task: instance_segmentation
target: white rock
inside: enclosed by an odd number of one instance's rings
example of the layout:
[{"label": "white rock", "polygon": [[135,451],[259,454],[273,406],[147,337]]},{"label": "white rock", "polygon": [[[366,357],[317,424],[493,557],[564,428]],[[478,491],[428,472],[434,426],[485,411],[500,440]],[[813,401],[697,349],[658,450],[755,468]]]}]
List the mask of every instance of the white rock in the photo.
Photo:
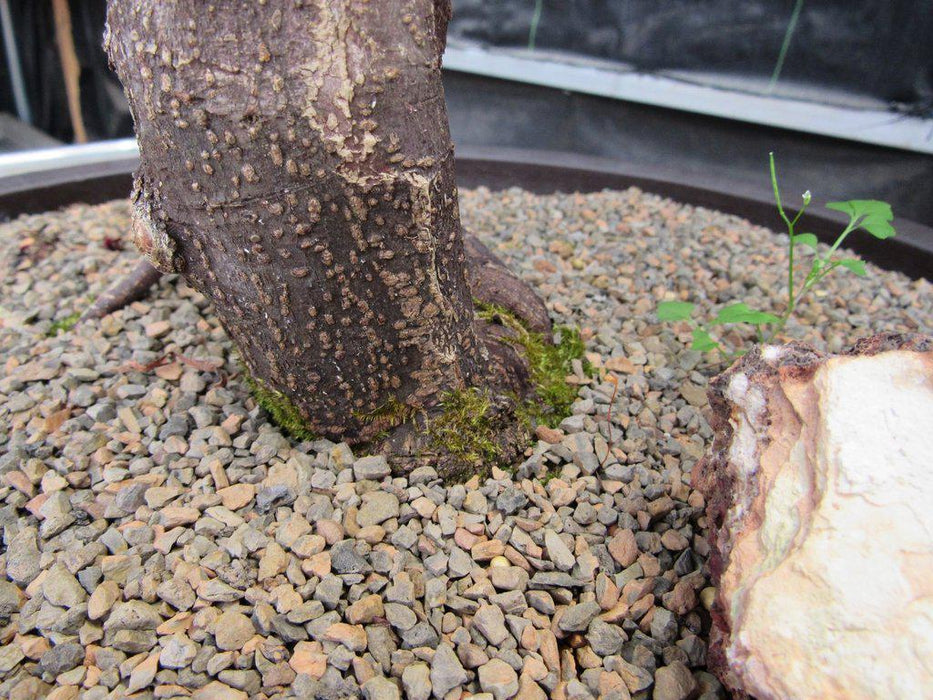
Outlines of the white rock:
[{"label": "white rock", "polygon": [[710,458],[696,468],[695,479],[708,498],[710,523],[724,517],[724,526],[713,534],[713,561],[721,557],[725,568],[719,581],[718,602],[725,623],[712,640],[724,650],[724,665],[718,670],[727,684],[760,699],[928,697],[933,684],[933,524],[933,352],[887,351],[893,340],[875,338],[864,346],[873,356],[841,356],[825,359],[799,347],[767,348],[764,357],[754,352],[713,383],[714,426],[718,431]]}]

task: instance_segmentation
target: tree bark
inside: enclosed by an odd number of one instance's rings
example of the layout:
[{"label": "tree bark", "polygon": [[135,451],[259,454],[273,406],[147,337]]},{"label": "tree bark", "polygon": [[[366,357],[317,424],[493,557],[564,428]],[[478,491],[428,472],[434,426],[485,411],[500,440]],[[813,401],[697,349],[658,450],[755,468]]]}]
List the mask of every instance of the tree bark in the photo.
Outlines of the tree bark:
[{"label": "tree bark", "polygon": [[[475,323],[460,223],[440,65],[449,14],[449,0],[378,2],[359,0],[283,0],[168,3],[157,0],[110,0],[105,45],[125,88],[134,115],[141,156],[134,189],[134,234],[138,246],[161,271],[180,272],[210,299],[254,379],[287,399],[314,434],[352,442],[367,441],[385,427],[364,418],[391,404],[429,411],[446,391],[489,385],[499,394],[528,391],[520,361],[505,356],[516,352]],[[545,307],[522,285],[518,313],[549,327]],[[505,273],[490,263],[477,264],[471,277],[475,287],[488,288]]]}]

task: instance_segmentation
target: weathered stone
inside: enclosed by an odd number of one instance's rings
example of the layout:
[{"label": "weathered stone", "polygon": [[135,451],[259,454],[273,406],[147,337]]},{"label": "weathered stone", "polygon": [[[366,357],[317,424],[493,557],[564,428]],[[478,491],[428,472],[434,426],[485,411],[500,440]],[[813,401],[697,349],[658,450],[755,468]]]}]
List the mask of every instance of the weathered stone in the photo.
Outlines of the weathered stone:
[{"label": "weathered stone", "polygon": [[259,562],[258,579],[261,581],[272,578],[280,574],[285,572],[289,561],[289,556],[277,542],[270,542],[266,548]]},{"label": "weathered stone", "polygon": [[159,656],[159,664],[164,668],[183,668],[188,666],[197,655],[198,647],[193,641],[183,634],[175,634],[170,637],[163,647]]},{"label": "weathered stone", "polygon": [[391,474],[391,468],[384,456],[379,455],[377,456],[369,456],[363,457],[355,461],[353,465],[353,471],[354,475],[357,480],[367,480],[380,481]]},{"label": "weathered stone", "polygon": [[57,564],[50,568],[43,582],[43,596],[52,604],[61,607],[70,608],[84,602],[88,598],[87,593],[75,577],[62,564]]},{"label": "weathered stone", "polygon": [[152,684],[159,667],[159,654],[154,653],[149,655],[148,657],[134,667],[130,675],[129,682],[127,688],[127,693],[134,693],[147,687]]},{"label": "weathered stone", "polygon": [[157,639],[155,632],[151,630],[137,630],[119,629],[109,638],[111,646],[116,649],[131,654],[136,654],[148,651],[156,645]]},{"label": "weathered stone", "polygon": [[529,582],[529,588],[536,590],[560,588],[575,588],[585,586],[585,582],[566,573],[554,571],[539,571],[534,574]]},{"label": "weathered stone", "polygon": [[37,534],[35,528],[26,527],[16,534],[11,540],[6,553],[6,571],[9,578],[21,586],[25,586],[32,582],[40,572],[39,551],[36,540]]},{"label": "weathered stone", "polygon": [[603,657],[616,655],[620,652],[627,637],[619,625],[611,624],[597,618],[591,621],[588,628],[586,638],[595,653]]},{"label": "weathered stone", "polygon": [[43,654],[40,660],[40,665],[44,671],[55,676],[70,670],[83,663],[85,656],[85,651],[82,645],[72,642],[68,642],[54,646]]},{"label": "weathered stone", "polygon": [[163,600],[176,609],[182,611],[186,611],[193,607],[196,601],[196,594],[189,584],[185,581],[177,579],[169,579],[158,586],[157,591],[157,595]]},{"label": "weathered stone", "polygon": [[511,486],[509,486],[500,493],[496,500],[496,509],[507,515],[511,515],[517,512],[524,507],[528,500],[527,496],[519,489]]},{"label": "weathered stone", "polygon": [[365,573],[371,570],[371,566],[363,557],[359,555],[356,549],[356,544],[354,540],[344,540],[335,544],[330,553],[331,564],[333,571],[339,574],[352,574]]},{"label": "weathered stone", "polygon": [[499,590],[514,591],[524,591],[527,586],[529,579],[528,573],[523,569],[517,566],[494,566],[489,569],[489,577],[490,581],[495,588]]},{"label": "weathered stone", "polygon": [[27,656],[17,644],[11,644],[0,645],[0,674],[6,674],[16,667]]},{"label": "weathered stone", "polygon": [[613,559],[622,567],[627,567],[634,563],[639,555],[639,549],[633,532],[628,529],[620,529],[609,541],[607,545],[608,550]]},{"label": "weathered stone", "polygon": [[614,656],[607,660],[606,666],[608,670],[616,672],[622,679],[631,694],[635,694],[647,689],[653,684],[653,677],[651,673],[640,667],[626,661],[620,656]]},{"label": "weathered stone", "polygon": [[402,682],[407,700],[428,700],[431,695],[431,687],[430,669],[425,663],[415,663],[406,666],[402,673]]},{"label": "weathered stone", "polygon": [[8,620],[13,613],[19,612],[26,599],[20,588],[12,582],[0,580],[0,622]]},{"label": "weathered stone", "polygon": [[505,625],[505,619],[502,611],[498,606],[485,604],[480,606],[473,618],[472,625],[493,645],[498,646],[502,644],[509,635],[508,631]]},{"label": "weathered stone", "polygon": [[368,624],[378,617],[383,617],[385,612],[381,596],[374,594],[363,598],[349,606],[345,612],[345,619],[351,624]]},{"label": "weathered stone", "polygon": [[197,508],[182,506],[169,506],[160,511],[161,520],[162,524],[166,529],[170,529],[174,527],[193,523],[200,517],[200,513]]},{"label": "weathered stone", "polygon": [[377,525],[389,519],[398,517],[400,510],[398,498],[394,494],[383,491],[372,491],[363,495],[363,499],[356,518],[358,524],[361,528],[373,525]]},{"label": "weathered stone", "polygon": [[501,540],[495,539],[486,541],[478,542],[471,547],[471,556],[473,560],[480,562],[489,561],[503,554],[505,550],[505,544]]},{"label": "weathered stone", "polygon": [[678,626],[677,621],[673,613],[664,608],[656,608],[652,617],[650,627],[651,636],[659,642],[663,644],[670,644],[677,638],[678,630]]},{"label": "weathered stone", "polygon": [[227,610],[215,622],[215,641],[218,648],[224,651],[238,651],[255,635],[255,629],[253,624],[247,616],[237,611]]},{"label": "weathered stone", "polygon": [[707,497],[707,518],[713,526],[711,568],[718,576],[718,597],[709,663],[731,689],[759,697],[805,698],[816,697],[922,697],[933,684],[933,667],[915,660],[929,658],[933,636],[933,579],[917,572],[933,570],[933,509],[918,505],[933,500],[933,431],[920,428],[933,425],[933,342],[929,338],[888,334],[862,341],[849,355],[826,357],[803,345],[769,346],[752,351],[712,383],[710,392],[715,440],[709,457],[694,470],[694,481]]},{"label": "weathered stone", "polygon": [[517,674],[513,668],[500,659],[493,659],[479,668],[478,675],[481,689],[485,692],[491,693],[496,700],[506,700],[513,697],[518,691],[519,686]]},{"label": "weathered stone", "polygon": [[412,649],[422,647],[435,647],[439,640],[438,635],[433,626],[425,621],[417,623],[409,629],[401,632],[403,648]]},{"label": "weathered stone", "polygon": [[349,649],[353,651],[359,652],[366,648],[367,640],[366,634],[362,626],[358,625],[351,625],[343,623],[336,623],[329,626],[324,633],[325,640],[336,642],[345,646]]},{"label": "weathered stone", "polygon": [[142,601],[134,600],[117,604],[104,624],[104,630],[148,630],[155,629],[162,622],[162,618],[154,607]]},{"label": "weathered stone", "polygon": [[145,501],[145,495],[150,485],[145,483],[135,482],[121,488],[116,494],[114,498],[114,504],[119,508],[126,513],[134,513]]},{"label": "weathered stone", "polygon": [[452,689],[462,686],[469,680],[468,676],[452,647],[446,643],[440,643],[437,648],[431,663],[430,677],[433,695],[439,700],[443,699]]},{"label": "weathered stone", "polygon": [[255,495],[255,487],[251,484],[237,484],[221,489],[217,492],[221,499],[223,506],[229,510],[234,511],[246,506],[252,501]]},{"label": "weathered stone", "polygon": [[573,605],[565,609],[559,619],[558,625],[560,629],[566,632],[580,632],[587,629],[593,619],[602,612],[599,604],[593,601]]},{"label": "weathered stone", "polygon": [[546,529],[544,535],[544,539],[549,558],[560,571],[570,571],[576,562],[576,560],[571,551],[557,533],[552,530]]},{"label": "weathered stone", "polygon": [[566,690],[566,696],[567,700],[594,700],[594,696],[584,684],[580,680],[573,678],[567,683]]},{"label": "weathered stone", "polygon": [[690,671],[683,663],[675,662],[669,665],[659,668],[655,675],[655,685],[653,693],[653,700],[691,700],[697,696],[697,684]]},{"label": "weathered stone", "polygon": [[248,700],[248,696],[246,692],[236,689],[218,681],[213,681],[192,693],[191,700]]},{"label": "weathered stone", "polygon": [[403,632],[412,628],[417,622],[417,616],[410,607],[396,603],[386,603],[384,606],[386,618],[393,627]]},{"label": "weathered stone", "polygon": [[400,700],[401,697],[398,686],[389,679],[382,676],[375,676],[362,684],[363,697],[367,700]]},{"label": "weathered stone", "polygon": [[327,664],[327,658],[320,643],[315,641],[310,642],[300,641],[296,645],[293,653],[288,663],[297,674],[306,674],[317,680],[324,674]]}]

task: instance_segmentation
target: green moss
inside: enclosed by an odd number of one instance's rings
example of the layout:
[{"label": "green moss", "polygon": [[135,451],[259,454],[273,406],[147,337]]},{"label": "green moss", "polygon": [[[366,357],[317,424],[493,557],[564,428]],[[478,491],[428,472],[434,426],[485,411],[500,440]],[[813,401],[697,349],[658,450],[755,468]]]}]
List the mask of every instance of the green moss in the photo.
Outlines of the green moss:
[{"label": "green moss", "polygon": [[273,423],[295,438],[301,440],[314,440],[317,436],[308,429],[306,421],[298,409],[287,396],[276,390],[271,389],[258,380],[252,377],[244,366],[243,373],[246,383],[257,403],[270,414]]},{"label": "green moss", "polygon": [[560,477],[560,468],[556,466],[553,466],[545,472],[545,474],[541,477],[540,482],[542,486],[546,487],[551,480]]},{"label": "green moss", "polygon": [[[527,422],[555,427],[570,414],[570,408],[577,396],[578,387],[567,382],[566,376],[573,373],[572,361],[584,357],[585,347],[578,330],[565,326],[554,327],[558,342],[551,344],[542,334],[532,332],[512,313],[501,307],[484,303],[474,299],[474,304],[477,316],[489,322],[497,322],[513,331],[515,338],[510,341],[522,349],[528,361],[536,398],[522,403],[517,413]],[[583,359],[584,371],[589,375],[592,371],[590,364]]]},{"label": "green moss", "polygon": [[[570,408],[578,393],[578,387],[567,383],[566,377],[573,373],[572,361],[583,358],[585,348],[578,330],[563,326],[555,327],[556,343],[551,343],[541,334],[532,332],[515,316],[503,308],[474,300],[477,317],[510,328],[514,335],[510,341],[520,348],[528,361],[535,396],[529,400],[515,400],[514,413],[529,432],[537,425],[557,426],[570,412]],[[422,424],[437,452],[452,456],[461,465],[450,478],[456,481],[493,464],[503,466],[503,448],[500,442],[503,415],[496,408],[488,391],[475,387],[443,393],[440,402],[440,411]],[[243,367],[245,380],[258,404],[270,414],[274,423],[296,438],[306,440],[314,439],[297,407],[283,394],[260,383]],[[384,431],[416,419],[417,411],[393,396],[373,411],[353,415],[366,424],[378,423]],[[592,373],[589,363],[583,360],[584,372]]]},{"label": "green moss", "polygon": [[414,408],[402,402],[396,396],[391,396],[384,404],[369,412],[353,412],[354,417],[366,424],[378,424],[386,429],[398,426],[412,419],[416,412]]},{"label": "green moss", "polygon": [[492,418],[492,402],[487,392],[475,387],[448,392],[441,396],[441,412],[430,420],[427,427],[428,433],[438,449],[450,454],[465,465],[478,466],[497,462],[502,451],[496,440],[498,431]]},{"label": "green moss", "polygon": [[76,324],[80,318],[81,314],[80,312],[75,312],[67,316],[52,323],[47,333],[48,338],[57,336],[58,332],[62,331],[66,332],[72,329]]}]

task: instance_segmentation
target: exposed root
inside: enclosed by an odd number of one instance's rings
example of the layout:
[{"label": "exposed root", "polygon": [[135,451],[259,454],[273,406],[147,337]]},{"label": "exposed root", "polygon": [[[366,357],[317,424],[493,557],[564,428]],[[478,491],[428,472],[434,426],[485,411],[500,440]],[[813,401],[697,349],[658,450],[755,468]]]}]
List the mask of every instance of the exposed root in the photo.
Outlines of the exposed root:
[{"label": "exposed root", "polygon": [[[551,331],[551,324],[547,309],[533,289],[515,275],[473,235],[465,233],[463,237],[466,258],[465,271],[468,285],[474,298],[485,304],[503,308],[521,320],[526,327],[533,332],[549,335]],[[129,273],[100,296],[95,303],[84,312],[80,320],[99,319],[145,297],[148,291],[163,275],[144,258]]]},{"label": "exposed root", "polygon": [[96,300],[80,317],[79,323],[89,320],[100,319],[136,301],[143,299],[148,293],[150,288],[158,282],[163,273],[151,265],[148,260],[144,259],[139,261],[133,270],[113,285]]},{"label": "exposed root", "polygon": [[463,237],[466,257],[465,270],[468,285],[474,298],[483,304],[503,308],[519,319],[529,331],[549,337],[551,332],[551,323],[546,306],[534,290],[512,272],[474,236],[465,233]]}]

